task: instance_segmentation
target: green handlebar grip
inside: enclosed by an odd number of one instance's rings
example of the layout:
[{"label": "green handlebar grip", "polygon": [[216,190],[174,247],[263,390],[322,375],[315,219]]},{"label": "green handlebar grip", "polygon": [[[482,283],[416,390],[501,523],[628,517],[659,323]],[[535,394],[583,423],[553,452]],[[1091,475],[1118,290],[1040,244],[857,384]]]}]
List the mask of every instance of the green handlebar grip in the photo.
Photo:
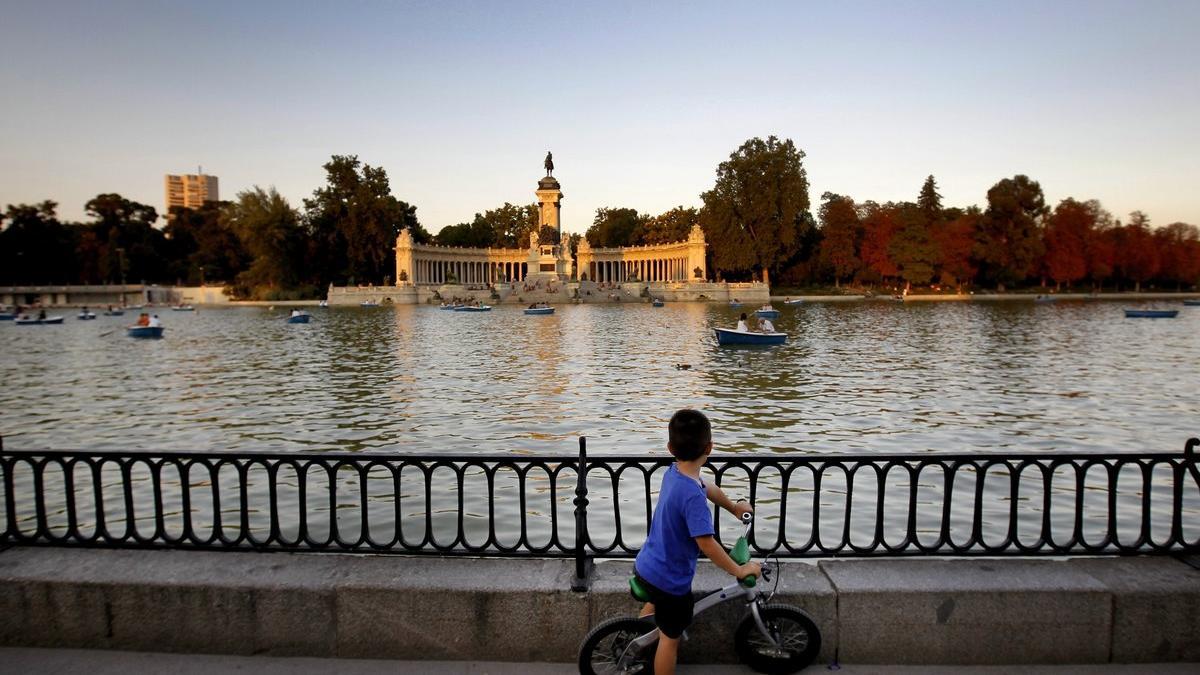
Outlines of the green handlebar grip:
[{"label": "green handlebar grip", "polygon": [[746,537],[742,536],[737,541],[735,545],[729,553],[732,560],[739,565],[743,565],[749,562],[751,558],[751,555]]},{"label": "green handlebar grip", "polygon": [[750,575],[740,580],[741,585],[750,588],[754,587],[756,584],[756,575]]}]

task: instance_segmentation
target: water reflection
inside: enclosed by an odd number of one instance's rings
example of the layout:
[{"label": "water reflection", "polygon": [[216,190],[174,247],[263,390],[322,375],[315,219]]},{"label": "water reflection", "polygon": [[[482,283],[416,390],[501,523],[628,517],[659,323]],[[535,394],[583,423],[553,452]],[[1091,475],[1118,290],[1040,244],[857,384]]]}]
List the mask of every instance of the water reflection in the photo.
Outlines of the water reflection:
[{"label": "water reflection", "polygon": [[813,304],[785,307],[775,326],[791,336],[786,346],[768,349],[717,348],[710,329],[735,322],[738,311],[718,304],[563,306],[552,316],[525,316],[518,307],[500,307],[487,314],[445,312],[429,307],[321,310],[310,325],[285,325],[283,310],[244,308],[167,315],[167,337],[159,342],[124,338],[119,317],[33,328],[0,325],[6,375],[0,387],[0,428],[9,447],[148,449],[570,453],[580,433],[600,452],[659,452],[670,413],[683,406],[700,407],[714,420],[720,452],[846,452],[1119,450],[1176,451],[1196,432],[1194,383],[1200,380],[1200,309],[1168,321],[1125,320],[1121,302],[881,304]]}]

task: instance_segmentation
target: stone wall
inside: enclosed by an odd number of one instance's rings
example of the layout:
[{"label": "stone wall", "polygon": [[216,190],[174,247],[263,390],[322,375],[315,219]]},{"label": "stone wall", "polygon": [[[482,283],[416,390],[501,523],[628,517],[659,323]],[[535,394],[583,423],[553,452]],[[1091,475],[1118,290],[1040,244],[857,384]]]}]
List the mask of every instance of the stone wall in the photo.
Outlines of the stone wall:
[{"label": "stone wall", "polygon": [[[425,659],[573,662],[586,630],[608,617],[635,613],[639,604],[628,595],[629,561],[599,562],[589,593],[569,592],[572,562],[561,560],[455,559],[369,555],[95,550],[16,547],[0,553],[0,645],[217,653]],[[1169,557],[1056,561],[1034,560],[843,560],[783,564],[776,601],[801,606],[815,619],[823,634],[822,662],[869,663],[986,664],[1200,661],[1200,571]],[[732,632],[743,611],[730,603],[699,618],[680,656],[683,662],[733,662]],[[730,579],[707,563],[701,563],[695,586],[698,592],[717,589]]]}]

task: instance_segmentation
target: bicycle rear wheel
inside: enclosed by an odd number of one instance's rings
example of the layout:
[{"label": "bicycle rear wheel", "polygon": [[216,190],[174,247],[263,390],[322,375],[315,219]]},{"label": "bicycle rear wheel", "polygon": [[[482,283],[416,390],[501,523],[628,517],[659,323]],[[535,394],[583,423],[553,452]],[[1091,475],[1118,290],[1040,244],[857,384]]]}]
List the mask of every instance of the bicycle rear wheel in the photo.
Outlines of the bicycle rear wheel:
[{"label": "bicycle rear wheel", "polygon": [[585,675],[650,675],[653,671],[653,663],[657,641],[638,653],[633,652],[631,641],[657,628],[652,620],[627,617],[619,617],[604,621],[591,630],[585,638],[580,648],[578,664],[580,674]]},{"label": "bicycle rear wheel", "polygon": [[735,635],[735,648],[741,661],[756,671],[776,675],[782,675],[796,672],[809,665],[817,656],[820,650],[821,639],[819,630],[813,621],[799,608],[782,604],[771,604],[760,608],[760,615],[773,639],[769,639],[762,634],[752,616],[747,616],[739,625]]}]

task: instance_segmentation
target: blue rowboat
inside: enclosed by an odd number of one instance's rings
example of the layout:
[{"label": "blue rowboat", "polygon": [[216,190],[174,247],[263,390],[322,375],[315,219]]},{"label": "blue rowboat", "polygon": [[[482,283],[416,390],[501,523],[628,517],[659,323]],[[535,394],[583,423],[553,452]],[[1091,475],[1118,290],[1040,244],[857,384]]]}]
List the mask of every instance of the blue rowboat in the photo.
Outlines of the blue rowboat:
[{"label": "blue rowboat", "polygon": [[127,328],[127,333],[129,337],[138,338],[162,338],[164,327],[160,326],[131,326]]},{"label": "blue rowboat", "polygon": [[112,309],[114,310],[105,311],[103,314],[106,316],[123,316],[125,311],[118,309]]},{"label": "blue rowboat", "polygon": [[729,305],[732,308],[739,308],[743,305],[742,304],[737,302],[730,302]]},{"label": "blue rowboat", "polygon": [[188,305],[182,305],[180,306],[173,306],[171,311],[188,312],[195,311],[194,306]]},{"label": "blue rowboat", "polygon": [[80,320],[92,320],[96,319],[96,314],[89,312],[82,312],[76,316]]},{"label": "blue rowboat", "polygon": [[360,307],[369,308],[378,307],[380,303],[369,301],[364,301],[360,303]]},{"label": "blue rowboat", "polygon": [[484,312],[492,310],[491,306],[482,306],[478,307],[472,306],[456,306],[453,311],[460,312]]},{"label": "blue rowboat", "polygon": [[524,314],[529,315],[550,315],[554,313],[554,307],[546,307],[544,308],[527,308],[524,310]]},{"label": "blue rowboat", "polygon": [[803,303],[803,299],[798,299],[792,300],[788,299],[790,300],[785,300],[783,304],[788,305],[798,305]]},{"label": "blue rowboat", "polygon": [[64,316],[54,316],[41,319],[31,317],[29,318],[16,318],[13,322],[17,325],[47,325],[62,324],[64,320]]},{"label": "blue rowboat", "polygon": [[1178,314],[1180,310],[1144,310],[1124,309],[1126,318],[1175,318]]},{"label": "blue rowboat", "polygon": [[665,303],[664,304],[664,300],[656,299],[652,301],[652,306],[655,307],[663,307]]},{"label": "blue rowboat", "polygon": [[1039,295],[1035,297],[1035,302],[1040,302],[1044,303],[1053,302],[1057,299],[1055,297],[1047,295]]},{"label": "blue rowboat", "polygon": [[777,345],[786,343],[787,333],[761,333],[745,332],[721,328],[715,328],[718,344],[723,345]]},{"label": "blue rowboat", "polygon": [[456,307],[456,305],[448,304],[443,304],[438,308],[441,310],[454,310]]},{"label": "blue rowboat", "polygon": [[289,324],[306,324],[310,322],[311,315],[304,313],[300,313],[302,314],[287,317],[285,321]]},{"label": "blue rowboat", "polygon": [[16,315],[11,313],[0,313],[0,320],[15,320]]},{"label": "blue rowboat", "polygon": [[1188,300],[1184,300],[1183,303],[1186,306],[1200,306],[1200,299],[1192,299]]},{"label": "blue rowboat", "polygon": [[759,317],[771,319],[779,318],[780,314],[779,310],[771,309],[760,309],[755,311],[755,315]]}]

